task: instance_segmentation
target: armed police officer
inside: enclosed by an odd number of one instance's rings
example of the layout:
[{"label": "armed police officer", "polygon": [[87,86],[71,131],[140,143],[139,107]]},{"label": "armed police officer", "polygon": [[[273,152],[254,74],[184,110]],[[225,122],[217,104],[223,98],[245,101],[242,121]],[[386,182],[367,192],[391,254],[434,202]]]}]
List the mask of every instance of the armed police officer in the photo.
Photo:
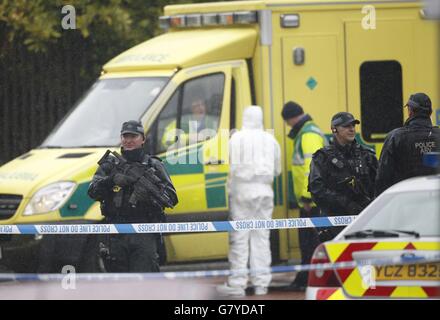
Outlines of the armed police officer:
[{"label": "armed police officer", "polygon": [[[312,160],[308,187],[314,201],[320,209],[322,214],[331,216],[338,215],[355,215],[359,213],[372,201],[374,194],[374,183],[377,170],[377,160],[373,151],[359,144],[355,138],[356,133],[355,125],[361,123],[348,112],[339,112],[331,118],[331,129],[333,133],[333,140],[330,145],[320,149],[314,154]],[[332,238],[344,228],[336,227],[329,229],[323,229],[320,233],[320,240],[325,241]]]},{"label": "armed police officer", "polygon": [[435,174],[437,169],[423,165],[423,157],[425,153],[440,152],[440,129],[437,127],[433,127],[431,122],[432,106],[430,98],[424,92],[411,95],[407,103],[409,117],[406,121],[403,127],[395,129],[388,134],[385,140],[380,159],[376,182],[376,196],[394,184],[402,180],[412,177]]},{"label": "armed police officer", "polygon": [[[121,155],[108,151],[99,162],[99,167],[89,187],[88,193],[90,197],[101,202],[101,210],[105,218],[105,223],[153,223],[163,221],[164,213],[164,207],[174,207],[178,201],[176,193],[168,174],[160,159],[146,154],[143,147],[144,139],[144,128],[140,122],[132,120],[123,123],[121,133]],[[158,234],[117,234],[115,235],[106,235],[107,240],[100,244],[100,252],[103,256],[106,271],[115,272],[159,272],[157,246]]]}]

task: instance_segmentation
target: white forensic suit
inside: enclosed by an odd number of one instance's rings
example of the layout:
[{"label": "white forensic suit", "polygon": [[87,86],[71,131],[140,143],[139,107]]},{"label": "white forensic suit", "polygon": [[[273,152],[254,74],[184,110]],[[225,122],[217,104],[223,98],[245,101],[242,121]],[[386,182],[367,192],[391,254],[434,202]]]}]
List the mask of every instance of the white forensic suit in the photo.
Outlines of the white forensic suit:
[{"label": "white forensic suit", "polygon": [[[232,135],[229,145],[230,159],[229,188],[231,220],[272,219],[274,202],[273,185],[274,177],[281,173],[281,165],[280,146],[272,134],[264,131],[263,124],[263,114],[260,106],[250,106],[244,110],[242,130]],[[270,265],[271,265],[270,230],[248,230],[231,232],[230,236],[229,262],[232,273],[225,286],[234,289],[231,295],[242,295],[247,285],[248,277],[246,273],[235,273],[234,270],[246,269],[249,261],[251,283],[255,289],[255,294],[265,294],[271,280]]]}]

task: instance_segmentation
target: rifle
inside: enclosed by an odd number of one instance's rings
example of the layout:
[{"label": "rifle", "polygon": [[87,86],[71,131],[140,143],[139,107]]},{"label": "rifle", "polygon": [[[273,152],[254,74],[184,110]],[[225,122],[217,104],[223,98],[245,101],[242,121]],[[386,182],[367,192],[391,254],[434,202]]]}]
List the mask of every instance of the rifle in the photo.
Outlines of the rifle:
[{"label": "rifle", "polygon": [[361,201],[364,207],[370,203],[372,201],[368,195],[368,194],[361,180],[356,178],[355,176],[350,176],[336,183],[339,185],[340,184],[346,186],[353,194],[353,195]]},{"label": "rifle", "polygon": [[104,172],[108,174],[112,172],[115,168],[118,163],[117,162],[117,158],[114,157],[116,156],[109,156],[113,153],[112,152],[111,150],[107,150],[105,153],[97,163],[104,171]]},{"label": "rifle", "polygon": [[134,186],[133,191],[129,199],[129,203],[133,206],[136,206],[137,202],[142,200],[145,201],[150,201],[154,204],[162,208],[164,207],[173,208],[174,204],[171,195],[169,195],[165,184],[155,168],[153,167],[146,169],[145,166],[139,163],[130,163],[115,151],[107,150],[103,158],[103,163],[111,162],[114,171],[115,170],[133,178]]}]

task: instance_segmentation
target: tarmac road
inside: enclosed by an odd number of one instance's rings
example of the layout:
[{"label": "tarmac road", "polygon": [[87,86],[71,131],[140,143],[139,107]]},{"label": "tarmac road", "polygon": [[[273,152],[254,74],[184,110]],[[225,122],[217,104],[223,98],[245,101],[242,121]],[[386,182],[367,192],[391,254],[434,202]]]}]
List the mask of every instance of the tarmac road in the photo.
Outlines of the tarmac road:
[{"label": "tarmac road", "polygon": [[[216,286],[222,284],[226,281],[226,277],[222,276],[205,278],[181,279],[154,279],[142,280],[134,278],[126,278],[122,276],[118,279],[86,280],[80,279],[68,282],[60,280],[42,281],[8,281],[0,282],[0,299],[32,299],[43,300],[47,299],[64,300],[90,299],[153,300],[267,300],[304,300],[304,293],[279,291],[279,288],[287,285],[294,279],[294,273],[275,273],[268,294],[263,296],[253,296],[251,291],[244,297],[236,298],[219,296],[216,290]],[[216,269],[220,265],[195,264],[193,265],[182,265],[162,268],[162,271],[180,271]]]}]

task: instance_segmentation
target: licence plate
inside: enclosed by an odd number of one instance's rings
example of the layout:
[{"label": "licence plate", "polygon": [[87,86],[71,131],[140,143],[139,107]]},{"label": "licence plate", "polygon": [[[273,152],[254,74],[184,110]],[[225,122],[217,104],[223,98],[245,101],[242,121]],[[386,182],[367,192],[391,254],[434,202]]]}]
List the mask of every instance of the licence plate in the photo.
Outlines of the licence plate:
[{"label": "licence plate", "polygon": [[383,266],[379,266],[375,267],[376,271],[376,281],[385,281],[408,280],[415,280],[440,281],[440,263],[430,263],[428,264],[415,264],[403,265]]}]

